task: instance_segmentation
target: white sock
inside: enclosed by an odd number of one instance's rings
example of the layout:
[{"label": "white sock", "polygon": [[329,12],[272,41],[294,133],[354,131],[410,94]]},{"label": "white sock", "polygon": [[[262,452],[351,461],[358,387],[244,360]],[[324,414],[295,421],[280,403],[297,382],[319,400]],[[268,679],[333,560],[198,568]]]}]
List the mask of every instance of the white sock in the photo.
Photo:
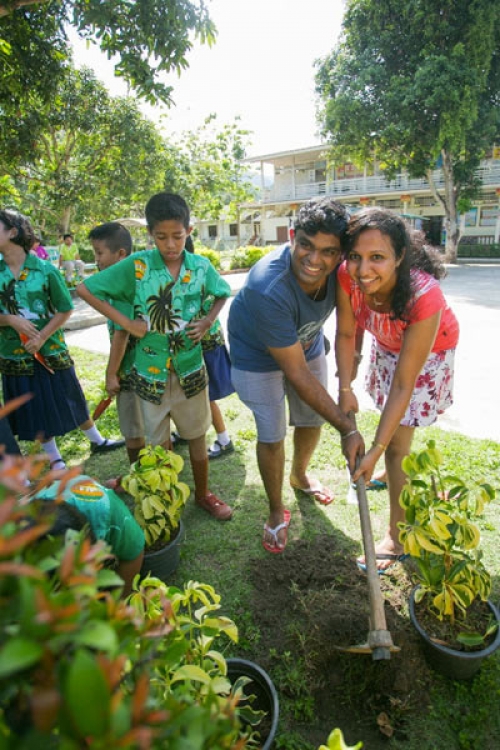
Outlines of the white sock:
[{"label": "white sock", "polygon": [[219,433],[217,435],[217,441],[223,446],[225,446],[229,444],[230,440],[227,430],[223,431],[225,432]]},{"label": "white sock", "polygon": [[47,453],[49,460],[51,464],[56,461],[60,461],[64,465],[66,464],[62,458],[56,443],[55,438],[53,438],[48,441],[42,443],[43,450]]},{"label": "white sock", "polygon": [[105,437],[104,439],[95,425],[90,428],[85,430],[82,430],[88,439],[93,443],[100,445],[105,442]]}]

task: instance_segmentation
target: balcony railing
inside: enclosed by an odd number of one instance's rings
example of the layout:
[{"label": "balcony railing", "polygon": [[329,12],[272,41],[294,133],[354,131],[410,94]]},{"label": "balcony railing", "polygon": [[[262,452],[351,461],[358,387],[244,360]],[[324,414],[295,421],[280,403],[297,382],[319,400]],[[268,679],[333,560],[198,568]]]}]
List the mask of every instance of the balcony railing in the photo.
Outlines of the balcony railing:
[{"label": "balcony railing", "polygon": [[[299,200],[303,200],[324,195],[342,197],[356,198],[361,196],[382,195],[390,193],[429,192],[429,186],[426,179],[420,178],[411,178],[406,174],[399,174],[392,180],[387,180],[382,176],[359,177],[327,182],[326,181],[300,184],[287,186],[273,187],[264,191],[263,203]],[[477,171],[477,175],[484,186],[500,187],[500,164],[481,166]],[[437,170],[432,173],[437,190],[444,188],[444,180],[442,170]]]}]

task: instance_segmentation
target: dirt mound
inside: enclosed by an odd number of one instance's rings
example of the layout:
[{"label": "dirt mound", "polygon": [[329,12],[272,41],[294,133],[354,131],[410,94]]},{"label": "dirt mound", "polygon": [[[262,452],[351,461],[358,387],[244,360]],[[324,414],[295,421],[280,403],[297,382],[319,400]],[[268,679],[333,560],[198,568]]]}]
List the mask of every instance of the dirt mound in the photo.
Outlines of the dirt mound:
[{"label": "dirt mound", "polygon": [[249,573],[255,590],[252,616],[262,632],[255,658],[272,676],[281,699],[281,727],[289,732],[297,732],[315,747],[325,742],[333,727],[340,727],[351,744],[361,739],[370,750],[386,747],[388,735],[404,740],[405,717],[414,710],[421,710],[427,704],[430,675],[416,636],[406,616],[408,597],[411,585],[407,570],[400,564],[394,566],[390,576],[381,577],[387,623],[394,643],[402,649],[387,661],[373,661],[371,655],[354,655],[337,649],[365,642],[369,631],[369,604],[366,577],[358,568],[352,555],[335,548],[335,539],[324,534],[311,540],[290,541],[284,555],[269,555],[253,562]]}]

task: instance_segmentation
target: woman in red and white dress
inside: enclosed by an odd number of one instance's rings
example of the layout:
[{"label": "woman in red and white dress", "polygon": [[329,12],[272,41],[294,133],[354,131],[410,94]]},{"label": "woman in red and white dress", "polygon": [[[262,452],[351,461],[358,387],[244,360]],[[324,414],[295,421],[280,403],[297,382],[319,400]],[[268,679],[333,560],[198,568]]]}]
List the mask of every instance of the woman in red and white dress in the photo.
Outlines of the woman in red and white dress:
[{"label": "woman in red and white dress", "polygon": [[[361,459],[359,467],[353,476],[354,482],[361,474],[368,483],[378,459],[384,454],[390,501],[390,521],[385,537],[376,545],[377,565],[381,574],[402,557],[398,523],[404,519],[399,497],[406,480],[400,463],[410,451],[415,428],[433,424],[437,418],[453,401],[454,356],[459,334],[457,319],[445,300],[438,281],[446,273],[437,251],[427,246],[422,235],[411,230],[403,219],[389,210],[373,207],[358,212],[350,220],[347,258],[338,271],[336,352],[339,380],[339,404],[345,412],[359,410],[351,382],[355,361],[359,354],[355,349],[356,327],[372,332],[373,340],[366,385],[381,415],[372,446]],[[364,567],[362,557],[357,563]]]}]

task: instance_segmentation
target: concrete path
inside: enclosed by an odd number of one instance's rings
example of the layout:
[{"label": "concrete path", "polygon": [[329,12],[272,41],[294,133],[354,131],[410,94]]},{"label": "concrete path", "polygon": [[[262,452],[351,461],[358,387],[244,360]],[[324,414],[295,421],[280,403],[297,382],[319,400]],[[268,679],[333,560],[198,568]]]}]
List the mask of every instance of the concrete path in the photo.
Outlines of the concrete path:
[{"label": "concrete path", "polygon": [[[455,403],[438,421],[437,425],[443,429],[457,431],[472,437],[489,438],[500,443],[500,265],[490,264],[462,264],[449,267],[448,274],[442,285],[450,305],[459,319],[461,331],[456,358],[455,389]],[[96,352],[107,353],[109,349],[108,333],[102,317],[80,300],[74,299],[76,310],[70,320],[66,336],[69,346],[75,346]],[[371,400],[365,393],[363,386],[364,369],[360,369],[355,385],[361,409],[374,409]],[[231,285],[234,295],[244,282],[247,274],[233,274],[225,277]],[[337,394],[333,359],[329,358],[331,393]],[[327,334],[332,342],[334,338],[334,319],[327,326]],[[226,327],[229,303],[221,313],[221,323]],[[367,335],[363,354],[368,355],[370,342]],[[368,356],[362,361],[365,366]]]}]

